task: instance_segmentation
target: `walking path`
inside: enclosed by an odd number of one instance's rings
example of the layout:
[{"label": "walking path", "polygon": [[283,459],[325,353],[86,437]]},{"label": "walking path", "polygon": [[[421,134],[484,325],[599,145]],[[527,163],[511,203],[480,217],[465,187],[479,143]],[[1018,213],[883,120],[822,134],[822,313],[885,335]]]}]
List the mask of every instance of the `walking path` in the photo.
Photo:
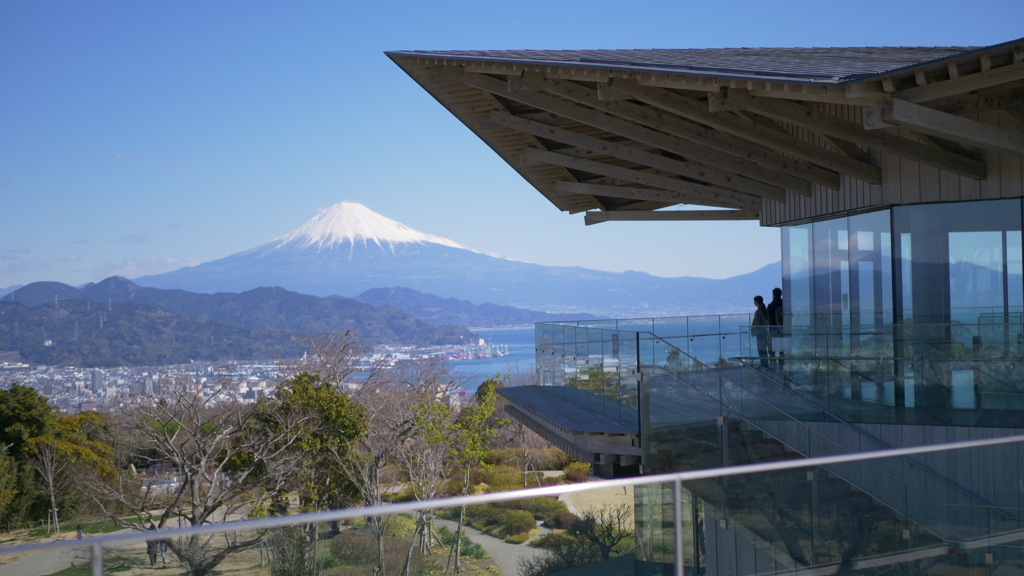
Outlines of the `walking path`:
[{"label": "walking path", "polygon": [[88,564],[90,551],[87,547],[80,548],[70,548],[46,551],[0,566],[0,576],[38,576],[55,572],[69,567],[72,563],[79,564]]},{"label": "walking path", "polygon": [[[525,557],[534,557],[543,555],[545,551],[522,544],[513,544],[489,535],[470,526],[466,525],[464,530],[468,538],[472,541],[479,544],[491,557],[503,576],[517,576],[519,572],[519,559]],[[458,522],[435,517],[434,523],[445,526],[454,533],[458,526]],[[542,532],[550,532],[545,528],[541,528]]]}]

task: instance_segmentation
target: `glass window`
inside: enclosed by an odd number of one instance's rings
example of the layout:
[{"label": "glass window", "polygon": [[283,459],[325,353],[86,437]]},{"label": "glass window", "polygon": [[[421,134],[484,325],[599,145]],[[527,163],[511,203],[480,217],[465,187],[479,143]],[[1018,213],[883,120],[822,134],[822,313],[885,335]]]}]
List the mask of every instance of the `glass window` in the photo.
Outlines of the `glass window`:
[{"label": "glass window", "polygon": [[782,234],[783,252],[783,295],[786,305],[785,313],[792,316],[790,324],[807,324],[811,310],[811,259],[810,246],[811,224],[785,227]]},{"label": "glass window", "polygon": [[919,323],[978,322],[980,316],[991,315],[1002,316],[1021,309],[1024,292],[1021,288],[1021,200],[1011,199],[893,207],[893,221],[901,237],[901,275],[903,316]]}]

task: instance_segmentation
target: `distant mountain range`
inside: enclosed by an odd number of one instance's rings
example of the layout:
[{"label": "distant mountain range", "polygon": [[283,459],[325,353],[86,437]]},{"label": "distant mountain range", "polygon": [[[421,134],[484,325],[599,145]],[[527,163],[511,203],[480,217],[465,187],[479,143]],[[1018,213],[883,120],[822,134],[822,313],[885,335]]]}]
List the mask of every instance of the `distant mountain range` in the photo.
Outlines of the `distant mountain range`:
[{"label": "distant mountain range", "polygon": [[100,282],[79,288],[56,282],[37,282],[18,289],[3,298],[2,302],[16,302],[32,308],[72,300],[87,300],[100,304],[130,302],[155,306],[190,319],[219,322],[228,325],[251,326],[294,333],[307,334],[351,330],[373,343],[384,344],[428,345],[457,344],[474,340],[474,335],[462,326],[436,326],[391,306],[378,307],[351,299],[331,299],[299,294],[279,288],[260,288],[240,293],[197,294],[181,290],[166,290],[142,287],[122,277],[112,277]]},{"label": "distant mountain range", "polygon": [[304,351],[292,333],[256,327],[231,325],[216,321],[191,319],[156,306],[131,302],[100,304],[82,299],[43,304],[33,308],[6,298],[0,301],[0,350],[17,351],[22,359],[33,364],[99,367],[166,365],[202,361],[294,358]]},{"label": "distant mountain range", "polygon": [[390,306],[401,310],[435,325],[456,325],[477,328],[505,327],[529,325],[538,322],[546,322],[564,320],[584,320],[597,318],[593,315],[584,313],[570,314],[554,314],[486,303],[481,305],[454,298],[445,298],[402,287],[393,288],[375,288],[358,295],[353,299],[375,306]]},{"label": "distant mountain range", "polygon": [[[241,292],[267,286],[280,286],[291,291],[323,297],[334,295],[350,298],[383,286],[400,286],[441,297],[571,315],[586,313],[607,317],[704,314],[748,311],[753,294],[766,294],[781,283],[781,265],[774,262],[752,273],[723,280],[690,277],[664,278],[638,272],[613,273],[577,267],[544,266],[484,255],[443,237],[419,232],[354,203],[342,202],[320,212],[312,220],[290,233],[255,248],[214,261],[158,275],[139,277],[134,282],[143,286],[199,292]],[[688,248],[664,248],[666,258],[685,259]]]}]

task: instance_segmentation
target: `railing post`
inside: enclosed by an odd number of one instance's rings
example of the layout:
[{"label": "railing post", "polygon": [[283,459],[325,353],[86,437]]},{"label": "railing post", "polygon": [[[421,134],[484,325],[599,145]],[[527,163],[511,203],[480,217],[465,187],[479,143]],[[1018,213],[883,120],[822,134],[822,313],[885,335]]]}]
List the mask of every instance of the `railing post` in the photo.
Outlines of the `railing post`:
[{"label": "railing post", "polygon": [[684,538],[682,504],[682,482],[676,478],[673,484],[673,511],[674,533],[674,576],[684,576]]},{"label": "railing post", "polygon": [[102,576],[103,570],[103,555],[102,546],[99,544],[92,544],[91,549],[91,576]]}]

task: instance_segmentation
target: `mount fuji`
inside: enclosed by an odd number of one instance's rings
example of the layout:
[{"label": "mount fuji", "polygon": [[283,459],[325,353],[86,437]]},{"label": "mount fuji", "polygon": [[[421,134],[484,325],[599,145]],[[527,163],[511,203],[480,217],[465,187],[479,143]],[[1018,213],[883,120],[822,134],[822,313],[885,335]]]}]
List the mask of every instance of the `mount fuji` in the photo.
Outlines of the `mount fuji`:
[{"label": "mount fuji", "polygon": [[689,277],[665,278],[634,271],[615,273],[576,267],[545,266],[484,255],[447,238],[417,231],[354,202],[341,202],[321,211],[298,229],[258,247],[217,260],[163,274],[140,277],[133,281],[142,286],[183,289],[195,292],[236,292],[274,286],[309,295],[353,297],[369,289],[400,286],[439,296],[559,313],[587,312],[607,316],[693,314],[747,310],[751,295],[767,293],[780,282],[780,264],[772,264],[750,274],[722,280]]}]

